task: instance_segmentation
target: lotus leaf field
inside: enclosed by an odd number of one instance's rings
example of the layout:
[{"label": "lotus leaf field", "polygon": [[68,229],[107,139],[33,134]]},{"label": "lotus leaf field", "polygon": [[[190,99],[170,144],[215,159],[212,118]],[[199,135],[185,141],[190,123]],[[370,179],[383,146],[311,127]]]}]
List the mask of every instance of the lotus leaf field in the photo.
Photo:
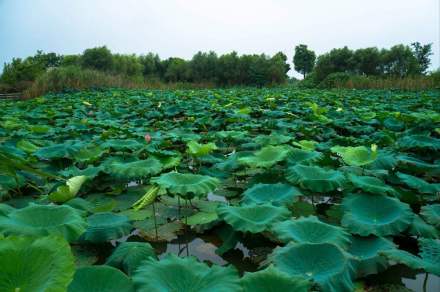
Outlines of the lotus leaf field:
[{"label": "lotus leaf field", "polygon": [[434,291],[440,275],[440,97],[439,91],[415,92],[345,90],[341,91],[302,90],[285,87],[265,89],[165,90],[99,90],[48,95],[30,100],[0,102],[0,291],[118,291],[204,291],[208,292],[253,291]]}]

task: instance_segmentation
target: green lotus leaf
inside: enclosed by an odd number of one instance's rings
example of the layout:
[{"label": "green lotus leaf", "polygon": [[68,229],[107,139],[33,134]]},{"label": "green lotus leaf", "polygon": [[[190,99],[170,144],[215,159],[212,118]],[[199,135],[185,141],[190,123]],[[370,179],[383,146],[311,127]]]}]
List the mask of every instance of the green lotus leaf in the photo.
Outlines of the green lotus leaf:
[{"label": "green lotus leaf", "polygon": [[311,284],[310,282],[299,276],[290,276],[285,273],[280,271],[271,265],[267,268],[263,270],[257,272],[251,273],[247,272],[241,279],[241,284],[243,288],[243,292],[273,292],[286,291],[305,292],[309,291]]},{"label": "green lotus leaf", "polygon": [[428,239],[421,238],[419,241],[420,257],[414,255],[406,251],[397,249],[393,250],[387,250],[380,253],[385,256],[389,259],[395,262],[404,264],[414,269],[422,269],[429,273],[436,274],[434,275],[440,276],[440,244],[437,240],[433,239]]},{"label": "green lotus leaf", "polygon": [[292,183],[298,185],[302,188],[310,190],[316,192],[327,192],[335,190],[339,188],[343,188],[345,184],[346,179],[342,173],[338,171],[330,170],[315,166],[296,165],[288,168],[286,179]]},{"label": "green lotus leaf", "polygon": [[364,277],[371,274],[376,274],[383,271],[388,267],[388,263],[386,259],[378,253],[385,250],[395,249],[394,243],[382,237],[377,237],[373,236],[365,237],[354,236],[351,241],[352,243],[348,251],[351,254],[356,257],[356,271],[358,277]]},{"label": "green lotus leaf", "polygon": [[321,152],[310,150],[296,149],[292,149],[288,157],[288,163],[293,165],[296,164],[302,164],[309,165],[319,161],[324,158],[324,156]]},{"label": "green lotus leaf", "polygon": [[427,223],[418,215],[415,215],[414,219],[409,229],[409,233],[412,235],[419,237],[428,238],[439,238],[439,232],[434,226]]},{"label": "green lotus leaf", "polygon": [[293,144],[293,145],[298,147],[302,149],[302,150],[311,151],[315,150],[317,142],[316,141],[306,140],[299,140],[301,141],[291,143]]},{"label": "green lotus leaf", "polygon": [[187,151],[189,154],[197,157],[202,156],[209,154],[213,151],[217,149],[217,146],[213,143],[199,144],[199,143],[195,141],[191,141],[187,143]]},{"label": "green lotus leaf", "polygon": [[146,259],[151,257],[156,258],[155,252],[153,248],[149,243],[143,242],[123,242],[116,248],[108,259],[107,258],[106,264],[123,270],[129,275],[132,275],[139,265]]},{"label": "green lotus leaf", "polygon": [[341,222],[342,226],[346,227],[351,233],[363,236],[367,236],[371,234],[378,236],[396,235],[408,228],[412,221],[414,215],[408,205],[399,201],[398,199],[382,195],[353,194],[344,198],[342,204],[344,208],[344,215]]},{"label": "green lotus leaf", "polygon": [[31,204],[26,207],[21,209],[17,209],[4,216],[0,216],[0,232],[7,234],[16,234],[40,236],[51,235],[58,235],[63,237],[70,242],[75,241],[86,229],[87,223],[81,215],[79,211],[71,207],[64,205],[60,206],[54,205],[41,205]]},{"label": "green lotus leaf", "polygon": [[56,203],[63,203],[71,199],[76,196],[84,182],[87,180],[87,176],[75,176],[77,177],[73,177],[66,181],[66,185],[61,186],[56,189],[56,191],[52,192],[49,196],[49,200]]},{"label": "green lotus leaf", "polygon": [[216,291],[221,292],[236,291],[240,291],[239,279],[236,271],[231,267],[222,267],[215,265],[210,267],[203,263],[198,262],[194,257],[189,257],[181,258],[173,254],[169,254],[164,258],[159,261],[154,260],[150,258],[143,262],[136,272],[133,278],[138,292],[157,292],[168,291],[191,292],[207,292]]},{"label": "green lotus leaf", "polygon": [[260,135],[255,138],[255,142],[261,145],[277,145],[284,144],[288,142],[292,139],[290,136],[283,135],[278,133],[272,133],[269,135]]},{"label": "green lotus leaf", "polygon": [[372,149],[368,149],[368,148],[364,146],[350,147],[335,146],[331,148],[332,152],[337,154],[342,157],[342,160],[347,164],[351,166],[362,166],[367,165],[372,163],[376,160],[377,156],[377,152],[376,147],[372,146]]},{"label": "green lotus leaf", "polygon": [[242,157],[238,158],[238,162],[246,165],[250,167],[261,168],[269,168],[277,163],[282,161],[286,158],[289,153],[291,149],[286,146],[270,146],[272,145],[263,147],[260,151],[255,152],[253,156]]},{"label": "green lotus leaf", "polygon": [[437,228],[440,228],[440,204],[434,204],[430,205],[426,205],[422,207],[420,213],[425,220]]},{"label": "green lotus leaf", "polygon": [[314,216],[302,217],[298,219],[284,221],[273,225],[272,232],[281,240],[286,243],[293,241],[297,243],[331,243],[339,246],[344,249],[347,248],[350,243],[350,234],[346,232],[343,228],[337,226],[324,223]]},{"label": "green lotus leaf", "polygon": [[77,269],[74,276],[73,280],[69,286],[67,292],[95,292],[97,291],[102,292],[133,292],[135,291],[133,282],[123,273],[119,270],[110,266],[102,265],[100,266],[88,266]]},{"label": "green lotus leaf", "polygon": [[131,162],[117,161],[110,162],[106,167],[105,171],[111,175],[124,180],[129,180],[146,177],[158,174],[162,169],[162,164],[156,159],[151,157],[146,160],[139,160]]},{"label": "green lotus leaf", "polygon": [[193,174],[173,172],[169,172],[161,175],[160,177],[156,177],[151,179],[151,183],[155,183],[172,194],[181,196],[186,199],[190,199],[195,196],[200,197],[206,195],[210,192],[214,191],[220,183],[219,179],[208,176]]},{"label": "green lotus leaf", "polygon": [[103,166],[99,166],[97,167],[90,165],[88,167],[84,169],[80,169],[74,166],[72,166],[63,170],[59,172],[62,176],[67,177],[81,176],[85,176],[89,178],[90,179],[92,179],[99,175],[99,173],[103,171]]},{"label": "green lotus leaf", "polygon": [[405,136],[398,141],[399,146],[404,149],[421,149],[432,150],[437,151],[435,150],[440,150],[440,139],[437,139],[432,137],[421,135],[413,135],[409,136]]},{"label": "green lotus leaf", "polygon": [[348,174],[348,177],[352,184],[356,187],[363,190],[363,191],[375,194],[395,194],[396,192],[393,188],[387,185],[381,180],[375,177],[367,176],[359,176],[352,174]]},{"label": "green lotus leaf", "polygon": [[431,194],[436,195],[440,193],[440,185],[439,183],[435,184],[431,184],[420,178],[406,174],[398,172],[397,171],[396,175],[402,182],[411,188],[416,190],[420,193],[427,194]]},{"label": "green lotus leaf", "polygon": [[217,209],[218,216],[231,226],[236,230],[244,232],[257,233],[270,229],[270,226],[275,223],[285,219],[290,215],[290,211],[284,207],[276,207],[269,203],[257,205],[253,204],[238,206],[221,205]]},{"label": "green lotus leaf", "polygon": [[185,221],[186,224],[191,226],[207,224],[216,221],[218,218],[218,214],[215,212],[197,212],[197,213],[187,218],[186,223]]},{"label": "green lotus leaf", "polygon": [[120,140],[115,139],[111,139],[106,141],[101,145],[104,149],[108,149],[111,148],[117,150],[115,151],[135,150],[139,149],[143,147],[143,144],[142,144],[135,140],[126,139]]},{"label": "green lotus leaf", "polygon": [[256,184],[244,192],[243,195],[242,202],[245,204],[250,204],[254,203],[258,204],[269,203],[276,205],[290,204],[296,201],[298,197],[302,195],[300,191],[296,188],[286,184],[279,183],[275,184]]},{"label": "green lotus leaf", "polygon": [[66,291],[67,287],[71,281],[75,271],[74,259],[68,243],[60,237],[56,236],[40,237],[38,238],[10,236],[0,240],[0,291],[12,291],[29,292],[40,291],[51,292]]},{"label": "green lotus leaf", "polygon": [[81,239],[85,241],[89,241],[94,243],[105,242],[116,239],[120,238],[129,234],[132,228],[132,227],[128,219],[128,217],[107,212],[103,212],[94,214],[88,217],[88,227],[86,231],[81,238]]},{"label": "green lotus leaf", "polygon": [[70,143],[66,143],[64,144],[57,144],[49,146],[43,147],[42,147],[34,153],[34,155],[41,159],[47,159],[47,160],[63,158],[70,158],[76,150],[76,148]]},{"label": "green lotus leaf", "polygon": [[0,203],[0,216],[7,216],[7,215],[15,210],[16,209],[11,206],[6,204],[4,204]]},{"label": "green lotus leaf", "polygon": [[82,148],[78,151],[73,154],[73,159],[74,157],[75,161],[82,162],[93,162],[98,160],[101,156],[107,152],[108,151],[104,149],[99,146],[97,146],[89,145],[88,147]]},{"label": "green lotus leaf", "polygon": [[21,140],[16,144],[17,148],[18,148],[26,152],[27,153],[33,153],[40,149],[41,148],[31,142],[27,140]]},{"label": "green lotus leaf", "polygon": [[269,258],[275,267],[291,276],[300,276],[306,279],[311,279],[318,284],[323,291],[352,291],[354,287],[352,280],[354,273],[353,261],[351,256],[336,245],[327,243],[314,244],[310,243],[302,243],[298,244],[290,244],[281,248],[276,248]]}]

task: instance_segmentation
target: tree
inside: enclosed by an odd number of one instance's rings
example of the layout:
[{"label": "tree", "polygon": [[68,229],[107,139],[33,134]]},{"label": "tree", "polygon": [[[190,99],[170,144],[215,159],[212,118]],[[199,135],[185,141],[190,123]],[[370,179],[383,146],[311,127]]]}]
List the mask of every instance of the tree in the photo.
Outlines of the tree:
[{"label": "tree", "polygon": [[324,80],[329,74],[334,73],[354,73],[355,69],[355,65],[353,57],[353,51],[345,47],[331,50],[330,52],[320,56],[319,57],[316,63],[315,70],[317,80],[320,81]]},{"label": "tree", "polygon": [[433,53],[432,52],[432,43],[424,45],[422,45],[418,42],[416,42],[411,44],[414,56],[415,56],[419,65],[419,69],[421,74],[425,74],[431,63],[431,61],[430,57]]},{"label": "tree", "polygon": [[302,74],[303,74],[304,79],[308,73],[312,72],[315,62],[316,57],[315,53],[307,48],[307,45],[299,44],[301,45],[296,46],[295,49],[295,53],[293,61],[295,70]]},{"label": "tree", "polygon": [[395,76],[402,78],[411,75],[420,74],[420,69],[419,64],[417,59],[414,55],[410,47],[405,45],[400,44],[394,46],[390,49],[381,51],[382,58],[383,70],[386,75]]},{"label": "tree", "polygon": [[353,61],[355,68],[357,74],[370,76],[371,75],[381,75],[381,58],[380,51],[375,47],[370,47],[372,48],[359,49],[354,52],[353,57]]},{"label": "tree", "polygon": [[83,54],[81,59],[81,63],[83,67],[103,71],[109,71],[112,69],[113,59],[111,51],[105,46],[101,47],[97,47],[85,50]]}]

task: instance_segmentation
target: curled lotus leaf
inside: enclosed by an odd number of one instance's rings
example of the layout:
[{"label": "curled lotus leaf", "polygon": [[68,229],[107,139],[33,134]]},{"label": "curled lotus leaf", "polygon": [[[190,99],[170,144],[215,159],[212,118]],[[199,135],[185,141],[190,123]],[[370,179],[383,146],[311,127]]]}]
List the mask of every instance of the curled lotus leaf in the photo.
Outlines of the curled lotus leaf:
[{"label": "curled lotus leaf", "polygon": [[67,291],[70,292],[75,292],[79,291],[84,292],[92,292],[96,291],[105,292],[112,292],[116,291],[121,292],[134,292],[134,285],[129,277],[119,270],[110,266],[103,265],[99,266],[88,266],[77,269],[74,276],[73,280],[70,284]]},{"label": "curled lotus leaf", "polygon": [[218,216],[231,226],[236,230],[244,232],[257,233],[269,230],[271,225],[285,219],[290,215],[290,211],[284,207],[278,207],[268,203],[257,205],[253,204],[238,206],[220,205],[217,209]]},{"label": "curled lotus leaf", "polygon": [[415,215],[414,219],[408,231],[409,233],[410,234],[418,237],[427,238],[439,238],[440,233],[439,232],[436,228],[436,227],[432,225],[425,222],[419,215]]},{"label": "curled lotus leaf", "polygon": [[38,291],[46,291],[50,292],[65,291],[71,280],[74,274],[75,267],[74,262],[74,258],[71,252],[69,244],[62,238],[58,236],[34,237],[10,236],[0,240],[0,257],[1,261],[0,270],[0,291],[21,291],[25,292]]},{"label": "curled lotus leaf", "polygon": [[201,144],[195,141],[191,141],[187,143],[187,151],[189,154],[197,157],[207,155],[211,153],[213,151],[217,149],[218,149],[215,143],[211,143]]},{"label": "curled lotus leaf", "polygon": [[434,138],[429,136],[421,135],[412,135],[408,136],[405,136],[398,141],[398,144],[401,148],[406,149],[418,149],[433,150],[435,151],[440,150],[440,139]]},{"label": "curled lotus leaf", "polygon": [[425,220],[429,223],[437,228],[440,228],[440,204],[434,204],[430,205],[426,205],[421,208],[421,212],[420,213]]},{"label": "curled lotus leaf", "polygon": [[120,238],[129,234],[132,228],[132,227],[127,216],[119,215],[108,212],[103,212],[101,213],[97,213],[92,215],[87,218],[88,223],[88,227],[86,231],[82,236],[81,239],[85,241],[89,241],[95,243],[105,242],[116,239]]},{"label": "curled lotus leaf", "polygon": [[291,276],[300,276],[306,279],[310,279],[317,283],[323,291],[353,291],[354,285],[352,281],[354,274],[353,257],[334,244],[326,243],[313,244],[311,243],[301,243],[299,244],[288,244],[287,246],[276,248],[269,257],[270,261],[281,271],[286,273]]},{"label": "curled lotus leaf", "polygon": [[344,214],[341,222],[342,226],[346,227],[351,233],[363,236],[373,235],[380,236],[396,235],[408,228],[412,221],[414,216],[408,204],[401,202],[398,199],[382,195],[352,194],[344,198],[342,203],[344,210]]},{"label": "curled lotus leaf", "polygon": [[419,238],[419,253],[420,257],[412,254],[406,251],[398,249],[388,250],[380,252],[390,260],[395,262],[404,264],[414,269],[422,269],[429,273],[436,274],[434,275],[440,276],[440,244],[437,240],[433,239]]},{"label": "curled lotus leaf", "polygon": [[354,236],[351,241],[352,243],[348,251],[351,254],[356,257],[355,265],[358,278],[359,277],[363,277],[371,274],[375,274],[384,271],[388,267],[388,263],[386,258],[379,254],[379,252],[396,248],[393,242],[383,237],[379,237],[373,236],[366,237]]},{"label": "curled lotus leaf", "polygon": [[26,207],[21,209],[15,209],[4,216],[0,216],[0,232],[7,234],[42,236],[51,235],[58,235],[70,242],[75,241],[86,229],[87,224],[80,211],[69,206],[45,205],[30,204]]},{"label": "curled lotus leaf", "polygon": [[272,227],[272,232],[281,240],[286,243],[293,241],[297,243],[331,243],[339,246],[345,249],[350,245],[350,234],[346,232],[343,228],[325,223],[321,221],[315,216],[310,216],[308,217],[302,217],[298,219],[284,221],[276,224]]},{"label": "curled lotus leaf", "polygon": [[348,174],[348,177],[351,182],[355,187],[363,190],[363,191],[375,194],[395,194],[396,192],[393,188],[387,185],[381,180],[375,177],[367,176],[360,176],[352,174]]},{"label": "curled lotus leaf", "polygon": [[156,159],[151,157],[147,159],[129,162],[119,161],[114,161],[110,163],[106,166],[105,171],[111,175],[121,179],[128,180],[145,177],[158,174],[162,169],[162,164]]},{"label": "curled lotus leaf", "polygon": [[341,172],[333,170],[321,168],[322,167],[314,166],[296,165],[287,169],[287,180],[303,188],[316,192],[326,192],[333,191],[339,188],[343,188],[345,184],[346,180],[345,176]]},{"label": "curled lotus leaf", "polygon": [[242,277],[240,281],[243,288],[244,292],[270,292],[287,291],[308,292],[311,285],[311,282],[307,280],[300,276],[291,276],[285,273],[280,271],[272,265],[267,268],[263,270],[256,272],[251,273],[247,273]]},{"label": "curled lotus leaf", "polygon": [[286,184],[279,183],[275,184],[256,184],[251,187],[244,192],[242,202],[245,204],[255,203],[258,204],[266,203],[267,202],[276,205],[290,204],[296,201],[297,198],[302,195],[300,191],[296,188]]},{"label": "curled lotus leaf", "polygon": [[260,168],[269,168],[285,159],[289,153],[291,149],[287,146],[273,146],[269,145],[264,147],[260,150],[254,153],[254,155],[245,157],[238,158],[238,162],[246,165],[251,167]]},{"label": "curled lotus leaf", "polygon": [[204,292],[218,291],[220,292],[239,291],[240,289],[238,274],[233,267],[223,267],[215,265],[210,267],[203,263],[198,262],[194,257],[189,257],[181,258],[173,254],[169,254],[164,258],[159,261],[150,258],[143,262],[136,272],[133,278],[136,285],[137,291],[144,292],[157,292],[168,291],[191,292],[195,291]]},{"label": "curled lotus leaf", "polygon": [[296,149],[292,149],[287,159],[288,163],[293,165],[296,164],[302,164],[309,165],[317,162],[324,158],[324,155],[320,152],[312,150],[308,150],[298,149],[294,148]]},{"label": "curled lotus leaf", "polygon": [[50,194],[49,195],[49,200],[56,203],[63,203],[71,199],[77,195],[81,187],[87,179],[87,177],[85,176],[78,176],[70,178],[66,182],[66,184],[59,187],[55,191]]},{"label": "curled lotus leaf", "polygon": [[111,256],[107,259],[106,264],[114,267],[119,268],[126,272],[128,275],[132,275],[139,265],[146,259],[151,257],[156,258],[155,252],[153,248],[149,243],[145,242],[123,242],[112,252]]},{"label": "curled lotus leaf", "polygon": [[154,183],[158,185],[162,188],[167,190],[169,193],[191,199],[194,196],[198,196],[200,197],[206,195],[210,192],[214,191],[219,185],[220,181],[216,178],[204,175],[190,174],[186,173],[170,172],[157,177],[151,179],[151,183]]},{"label": "curled lotus leaf", "polygon": [[340,156],[345,163],[351,166],[362,166],[367,165],[372,163],[376,160],[377,156],[377,148],[373,145],[370,150],[364,146],[351,147],[335,146],[331,148],[332,152]]},{"label": "curled lotus leaf", "polygon": [[396,175],[401,181],[409,187],[416,190],[420,193],[425,194],[431,194],[437,196],[440,194],[440,185],[439,183],[431,184],[420,178],[414,176],[399,172],[397,172]]},{"label": "curled lotus leaf", "polygon": [[303,150],[310,151],[311,151],[315,150],[316,146],[317,146],[318,142],[310,140],[301,140],[297,142],[296,141],[292,142],[293,145],[298,147]]}]

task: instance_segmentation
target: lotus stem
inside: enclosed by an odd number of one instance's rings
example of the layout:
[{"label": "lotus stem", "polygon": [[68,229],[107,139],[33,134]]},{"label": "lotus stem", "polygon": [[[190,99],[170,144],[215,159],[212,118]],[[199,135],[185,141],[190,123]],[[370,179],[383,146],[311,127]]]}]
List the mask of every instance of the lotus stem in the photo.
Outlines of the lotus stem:
[{"label": "lotus stem", "polygon": [[428,276],[430,275],[427,273],[425,273],[425,276],[423,284],[423,292],[426,292],[427,290]]},{"label": "lotus stem", "polygon": [[155,239],[158,240],[158,231],[157,227],[156,212],[155,203],[154,200],[152,204],[153,212],[153,217],[155,229]]},{"label": "lotus stem", "polygon": [[180,196],[178,196],[178,218],[177,218],[179,222],[180,220],[180,211],[181,207],[180,202]]}]

